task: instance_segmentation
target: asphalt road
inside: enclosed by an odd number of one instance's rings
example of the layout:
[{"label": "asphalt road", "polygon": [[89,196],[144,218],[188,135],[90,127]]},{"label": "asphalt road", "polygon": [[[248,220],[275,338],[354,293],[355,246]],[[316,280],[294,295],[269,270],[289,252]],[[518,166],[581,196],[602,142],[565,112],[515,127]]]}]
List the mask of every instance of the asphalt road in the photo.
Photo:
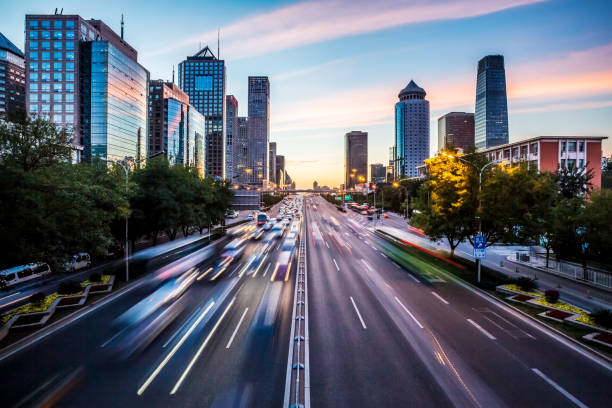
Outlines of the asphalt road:
[{"label": "asphalt road", "polygon": [[[25,349],[0,361],[0,380],[3,392],[3,406],[30,406],[43,401],[52,401],[58,406],[108,407],[112,406],[183,407],[225,407],[230,406],[263,407],[282,405],[290,330],[293,290],[293,276],[288,282],[270,282],[280,242],[275,243],[255,275],[255,268],[246,268],[251,255],[261,243],[252,240],[240,262],[231,265],[224,276],[214,282],[198,281],[184,294],[186,306],[182,314],[141,353],[124,362],[105,349],[116,333],[112,328],[112,321],[150,293],[154,288],[141,286],[90,313],[82,318]],[[211,265],[212,259],[198,267],[202,273]]]},{"label": "asphalt road", "polygon": [[311,400],[314,407],[356,406],[365,407],[398,406],[556,407],[575,406],[608,407],[612,396],[612,376],[610,364],[595,361],[575,346],[561,343],[510,310],[468,289],[432,265],[422,262],[413,271],[406,271],[391,260],[393,248],[369,230],[367,217],[352,212],[342,213],[319,197],[310,197],[307,212],[309,287]]}]

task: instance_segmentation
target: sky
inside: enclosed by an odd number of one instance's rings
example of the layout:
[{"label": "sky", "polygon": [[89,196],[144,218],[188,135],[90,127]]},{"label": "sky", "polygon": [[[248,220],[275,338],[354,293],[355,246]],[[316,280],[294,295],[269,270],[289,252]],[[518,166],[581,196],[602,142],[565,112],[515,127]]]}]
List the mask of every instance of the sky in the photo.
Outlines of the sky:
[{"label": "sky", "polygon": [[[101,19],[119,33],[122,12],[125,20],[125,39],[139,52],[138,61],[150,71],[152,79],[171,79],[172,67],[205,45],[217,51],[217,30],[220,29],[220,55],[227,65],[227,94],[235,95],[239,103],[239,115],[247,116],[247,81],[249,75],[268,75],[271,83],[271,120],[270,141],[277,141],[277,153],[285,155],[287,170],[299,187],[310,187],[315,179],[320,185],[337,186],[343,182],[344,134],[353,130],[367,131],[369,135],[368,163],[388,163],[388,150],[394,139],[394,108],[399,92],[412,79],[426,91],[430,106],[430,150],[433,155],[437,149],[437,118],[450,111],[474,112],[477,61],[485,55],[501,54],[505,57],[511,142],[540,135],[608,135],[603,147],[604,156],[612,156],[612,4],[607,0],[441,0],[223,1],[183,0],[179,3],[151,0],[89,2],[63,0],[64,14],[79,14],[83,17]],[[24,48],[24,14],[52,14],[56,5],[46,1],[22,0],[4,6],[0,22],[0,30],[19,47]]]}]

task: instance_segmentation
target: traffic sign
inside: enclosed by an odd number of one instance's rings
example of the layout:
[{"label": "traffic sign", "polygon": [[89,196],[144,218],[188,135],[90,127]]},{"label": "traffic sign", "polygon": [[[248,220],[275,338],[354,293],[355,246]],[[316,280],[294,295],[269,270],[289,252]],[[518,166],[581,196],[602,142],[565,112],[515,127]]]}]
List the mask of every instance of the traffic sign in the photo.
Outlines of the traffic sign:
[{"label": "traffic sign", "polygon": [[350,195],[346,194],[348,195],[345,195],[345,200],[351,200],[352,199]]},{"label": "traffic sign", "polygon": [[474,258],[485,258],[486,256],[486,241],[484,236],[479,234],[474,236]]},{"label": "traffic sign", "polygon": [[342,197],[335,197],[336,202],[337,201],[341,201],[342,199]]}]

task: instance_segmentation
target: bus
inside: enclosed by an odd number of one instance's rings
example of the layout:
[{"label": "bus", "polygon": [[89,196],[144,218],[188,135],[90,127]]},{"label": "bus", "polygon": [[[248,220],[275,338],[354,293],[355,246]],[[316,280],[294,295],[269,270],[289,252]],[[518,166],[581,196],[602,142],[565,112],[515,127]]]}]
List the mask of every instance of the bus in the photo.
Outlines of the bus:
[{"label": "bus", "polygon": [[0,289],[9,288],[25,282],[39,278],[43,278],[47,275],[51,274],[51,270],[48,264],[44,263],[31,263],[24,265],[15,267],[0,271]]},{"label": "bus", "polygon": [[259,213],[257,216],[257,225],[259,226],[263,225],[267,223],[268,219],[267,215],[264,213]]}]

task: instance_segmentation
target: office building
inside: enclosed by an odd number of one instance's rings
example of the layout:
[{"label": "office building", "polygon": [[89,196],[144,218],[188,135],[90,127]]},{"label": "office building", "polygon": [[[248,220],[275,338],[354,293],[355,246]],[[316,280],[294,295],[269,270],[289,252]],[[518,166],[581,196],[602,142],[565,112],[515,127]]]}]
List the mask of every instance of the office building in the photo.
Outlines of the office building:
[{"label": "office building", "polygon": [[237,177],[236,172],[235,165],[233,161],[234,151],[233,142],[234,144],[234,135],[238,114],[238,100],[232,95],[226,95],[226,127],[225,134],[226,132],[225,153],[225,179],[235,182]]},{"label": "office building", "polygon": [[271,183],[276,184],[276,158],[277,146],[276,142],[270,142],[269,145],[269,163],[268,178]]},{"label": "office building", "polygon": [[416,167],[422,164],[429,155],[429,102],[425,99],[426,93],[424,89],[419,87],[412,79],[409,84],[398,94],[399,101],[395,106],[395,170],[397,178],[414,177],[418,176]]},{"label": "office building", "polygon": [[501,55],[492,55],[482,58],[478,63],[478,68],[476,92],[475,119],[475,147],[478,149],[483,149],[505,144],[509,142],[507,99],[506,92],[506,84],[504,62],[504,57]]},{"label": "office building", "polygon": [[15,121],[23,120],[26,114],[25,101],[26,96],[25,87],[25,82],[24,53],[0,32],[0,119]]},{"label": "office building", "polygon": [[608,137],[602,136],[540,136],[532,138],[489,148],[481,151],[492,161],[507,161],[509,165],[514,165],[520,162],[526,162],[531,166],[539,171],[555,172],[560,168],[576,167],[587,171],[592,170],[593,174],[592,184],[594,188],[601,188],[601,173],[602,141]]},{"label": "office building", "polygon": [[248,168],[248,133],[249,117],[237,117],[234,130],[233,131],[233,164],[236,172],[233,183],[243,185],[245,185],[249,183],[250,174],[252,170]]},{"label": "office building", "polygon": [[262,185],[264,180],[268,180],[269,162],[268,164],[269,142],[270,100],[270,85],[268,77],[262,76],[248,77],[248,115],[249,119],[248,134],[248,161],[249,167],[252,171],[250,174],[250,183],[256,185]]},{"label": "office building", "polygon": [[97,156],[115,160],[133,159],[142,160],[146,157],[148,128],[147,117],[147,107],[149,72],[137,62],[137,51],[100,20],[85,20],[77,15],[26,15],[26,73],[27,95],[26,106],[28,114],[45,116],[60,126],[73,130],[73,142],[75,149],[73,160],[80,161],[81,155],[87,159]]},{"label": "office building", "polygon": [[206,122],[205,151],[205,172],[206,176],[225,178],[225,98],[226,86],[225,63],[213,54],[207,46],[193,56],[190,56],[179,64],[179,86],[189,96],[190,102],[205,118]]},{"label": "office building", "polygon": [[387,178],[387,171],[386,166],[380,163],[376,164],[371,164],[370,167],[370,181],[373,183],[385,182]]},{"label": "office building", "polygon": [[286,184],[285,161],[285,157],[282,155],[278,155],[277,153],[276,158],[276,178],[277,182],[276,183],[279,187],[280,188],[284,188]]},{"label": "office building", "polygon": [[166,158],[172,165],[177,164],[197,168],[199,172],[203,172],[204,160],[204,151],[205,118],[189,102],[189,97],[174,83],[161,80],[150,81],[149,90],[149,122],[148,153],[149,157],[163,151]]},{"label": "office building", "polygon": [[463,112],[451,112],[444,115],[438,119],[438,152],[450,147],[457,148],[466,151],[474,148],[474,114]]},{"label": "office building", "polygon": [[345,155],[345,184],[347,189],[352,189],[357,184],[366,182],[368,174],[368,132],[352,131],[345,134],[345,141],[344,145]]}]

